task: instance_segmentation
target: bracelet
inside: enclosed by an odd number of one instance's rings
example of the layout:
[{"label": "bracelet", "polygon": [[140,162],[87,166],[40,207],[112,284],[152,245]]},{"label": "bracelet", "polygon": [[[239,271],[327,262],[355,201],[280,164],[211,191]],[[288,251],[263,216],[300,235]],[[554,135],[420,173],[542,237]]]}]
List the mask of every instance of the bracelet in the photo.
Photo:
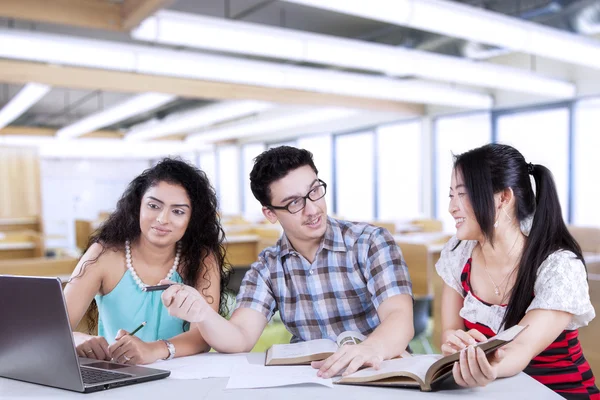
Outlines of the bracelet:
[{"label": "bracelet", "polygon": [[162,360],[170,360],[174,358],[176,352],[175,347],[170,341],[166,340],[162,340],[165,344],[166,345],[170,355]]}]

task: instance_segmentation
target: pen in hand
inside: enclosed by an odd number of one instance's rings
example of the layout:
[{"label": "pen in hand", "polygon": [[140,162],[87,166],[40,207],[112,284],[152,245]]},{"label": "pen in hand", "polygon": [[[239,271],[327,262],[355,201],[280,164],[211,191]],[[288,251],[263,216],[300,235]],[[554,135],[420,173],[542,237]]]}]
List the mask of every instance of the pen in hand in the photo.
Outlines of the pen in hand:
[{"label": "pen in hand", "polygon": [[136,333],[146,325],[146,321],[145,321],[141,323],[137,328],[132,331],[129,335],[133,336]]},{"label": "pen in hand", "polygon": [[163,285],[147,286],[142,289],[142,290],[146,292],[155,291],[165,290],[171,286],[173,286],[170,284],[165,284]]},{"label": "pen in hand", "polygon": [[[145,321],[144,321],[136,328],[130,333],[126,333],[121,336],[118,334],[115,340],[119,340],[120,339],[124,336],[126,335],[133,336],[148,323]],[[111,357],[111,361],[115,362],[119,362],[113,357]],[[119,333],[124,332],[126,332],[121,330],[120,329]]]}]

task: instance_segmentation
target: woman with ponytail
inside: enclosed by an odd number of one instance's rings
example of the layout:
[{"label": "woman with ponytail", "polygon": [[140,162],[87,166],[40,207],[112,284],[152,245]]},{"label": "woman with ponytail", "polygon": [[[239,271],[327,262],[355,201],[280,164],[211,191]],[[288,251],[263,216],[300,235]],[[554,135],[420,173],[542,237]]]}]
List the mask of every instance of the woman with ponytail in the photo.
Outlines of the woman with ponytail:
[{"label": "woman with ponytail", "polygon": [[[442,298],[442,352],[446,355],[461,351],[459,361],[454,365],[453,376],[460,386],[483,386],[497,378],[512,376],[523,371],[567,399],[600,399],[593,374],[583,354],[578,338],[578,328],[585,326],[596,316],[590,301],[586,270],[580,247],[568,231],[563,219],[556,188],[550,171],[543,166],[527,163],[521,153],[508,145],[490,144],[456,156],[451,181],[449,211],[456,221],[456,234],[445,247],[435,268],[445,282]],[[471,346],[517,324],[529,326],[514,341],[487,357],[481,351]]]}]

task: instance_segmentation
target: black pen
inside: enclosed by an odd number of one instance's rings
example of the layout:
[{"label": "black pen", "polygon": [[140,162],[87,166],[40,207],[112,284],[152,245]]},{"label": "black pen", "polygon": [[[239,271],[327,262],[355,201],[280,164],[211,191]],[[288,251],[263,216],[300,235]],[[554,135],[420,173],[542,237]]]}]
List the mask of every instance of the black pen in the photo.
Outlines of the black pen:
[{"label": "black pen", "polygon": [[148,292],[153,291],[157,291],[164,290],[173,285],[171,284],[165,284],[163,285],[147,286],[142,289],[144,291]]}]

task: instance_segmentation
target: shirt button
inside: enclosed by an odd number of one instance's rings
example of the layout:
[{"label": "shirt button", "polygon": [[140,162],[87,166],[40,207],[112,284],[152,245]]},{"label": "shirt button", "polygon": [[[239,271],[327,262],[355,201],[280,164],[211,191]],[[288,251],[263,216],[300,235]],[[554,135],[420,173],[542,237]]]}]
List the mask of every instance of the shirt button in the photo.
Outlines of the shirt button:
[{"label": "shirt button", "polygon": [[309,269],[309,274],[312,275],[313,275],[314,271],[311,269],[310,271]]}]

